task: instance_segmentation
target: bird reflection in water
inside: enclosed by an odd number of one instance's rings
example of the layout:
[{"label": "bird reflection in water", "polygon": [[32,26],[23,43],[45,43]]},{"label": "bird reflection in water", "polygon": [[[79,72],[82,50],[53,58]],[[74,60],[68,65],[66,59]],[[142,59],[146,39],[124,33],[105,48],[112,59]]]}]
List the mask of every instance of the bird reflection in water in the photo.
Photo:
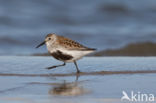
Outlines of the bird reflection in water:
[{"label": "bird reflection in water", "polygon": [[81,85],[80,87],[80,82],[78,82],[78,76],[76,76],[76,80],[73,82],[69,82],[71,83],[64,81],[63,83],[59,84],[58,85],[54,87],[49,90],[49,94],[53,95],[68,96],[75,96],[82,95],[90,93],[91,92],[87,89],[82,87],[84,86]]}]

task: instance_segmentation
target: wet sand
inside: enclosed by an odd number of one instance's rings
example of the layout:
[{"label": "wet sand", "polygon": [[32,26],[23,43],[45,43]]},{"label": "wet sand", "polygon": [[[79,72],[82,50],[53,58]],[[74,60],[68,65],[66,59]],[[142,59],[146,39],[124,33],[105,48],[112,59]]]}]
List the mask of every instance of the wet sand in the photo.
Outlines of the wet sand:
[{"label": "wet sand", "polygon": [[97,56],[156,56],[156,43],[154,42],[143,42],[139,43],[132,43],[125,46],[121,48],[113,49],[109,49],[97,52],[92,55]]},{"label": "wet sand", "polygon": [[81,103],[119,103],[121,102],[120,98],[122,97],[122,91],[126,91],[128,93],[132,92],[130,91],[145,93],[152,93],[156,96],[156,58],[154,57],[86,57],[78,62],[79,67],[81,71],[80,75],[75,73],[76,69],[72,63],[67,64],[66,66],[50,70],[45,69],[46,67],[62,63],[55,60],[50,57],[38,57],[28,56],[30,57],[22,56],[0,56],[0,84],[1,82],[0,89],[0,101],[4,103]]}]

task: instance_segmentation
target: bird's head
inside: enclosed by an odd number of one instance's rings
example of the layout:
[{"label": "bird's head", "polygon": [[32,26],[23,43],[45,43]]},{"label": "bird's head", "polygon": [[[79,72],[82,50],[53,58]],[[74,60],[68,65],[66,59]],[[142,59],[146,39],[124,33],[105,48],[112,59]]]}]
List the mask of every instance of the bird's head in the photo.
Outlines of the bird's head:
[{"label": "bird's head", "polygon": [[48,36],[46,36],[44,41],[37,46],[36,48],[38,48],[43,45],[45,44],[50,45],[54,43],[56,39],[56,34],[52,33],[48,34],[46,35]]}]

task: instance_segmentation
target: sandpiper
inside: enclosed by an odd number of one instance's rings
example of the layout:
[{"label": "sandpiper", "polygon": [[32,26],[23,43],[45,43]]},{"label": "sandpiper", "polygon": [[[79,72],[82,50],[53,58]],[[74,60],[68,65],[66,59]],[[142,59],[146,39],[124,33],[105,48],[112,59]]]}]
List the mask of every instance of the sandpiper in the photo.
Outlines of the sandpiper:
[{"label": "sandpiper", "polygon": [[79,43],[72,40],[68,38],[66,38],[62,36],[57,35],[53,33],[51,33],[46,36],[44,41],[35,48],[37,48],[45,44],[46,44],[48,51],[55,59],[65,62],[61,65],[58,65],[49,67],[46,69],[51,69],[62,66],[65,66],[67,62],[68,63],[72,62],[74,63],[76,67],[77,73],[81,72],[80,71],[77,65],[76,61],[80,59],[84,56],[95,51],[97,49],[91,48],[89,48],[80,44]]}]

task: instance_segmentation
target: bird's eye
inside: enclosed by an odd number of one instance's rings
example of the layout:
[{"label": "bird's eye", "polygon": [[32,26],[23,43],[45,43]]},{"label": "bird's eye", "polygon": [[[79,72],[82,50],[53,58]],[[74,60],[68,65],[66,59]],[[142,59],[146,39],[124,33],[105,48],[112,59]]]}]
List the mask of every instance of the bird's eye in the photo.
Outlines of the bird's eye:
[{"label": "bird's eye", "polygon": [[51,38],[48,39],[51,40]]}]

